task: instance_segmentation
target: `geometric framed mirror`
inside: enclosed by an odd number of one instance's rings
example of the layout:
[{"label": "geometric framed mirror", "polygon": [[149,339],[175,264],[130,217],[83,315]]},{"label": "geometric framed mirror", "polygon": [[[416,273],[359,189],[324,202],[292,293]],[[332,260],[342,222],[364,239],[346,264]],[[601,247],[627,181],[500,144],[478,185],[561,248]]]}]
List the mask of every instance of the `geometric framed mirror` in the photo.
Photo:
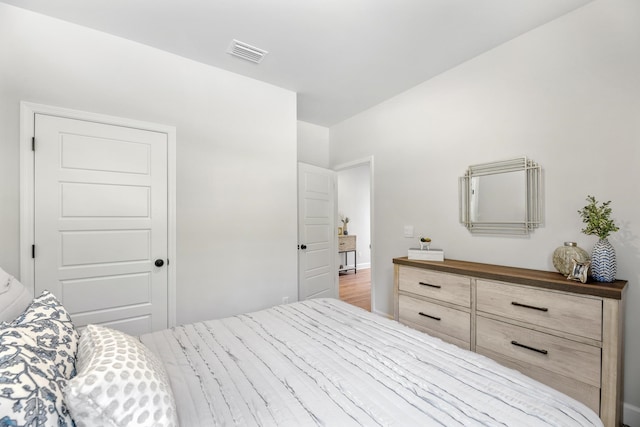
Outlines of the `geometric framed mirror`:
[{"label": "geometric framed mirror", "polygon": [[498,234],[528,234],[542,224],[541,179],[541,167],[536,163],[524,157],[513,159],[469,166],[464,176],[459,178],[460,216],[460,221],[471,233]]}]

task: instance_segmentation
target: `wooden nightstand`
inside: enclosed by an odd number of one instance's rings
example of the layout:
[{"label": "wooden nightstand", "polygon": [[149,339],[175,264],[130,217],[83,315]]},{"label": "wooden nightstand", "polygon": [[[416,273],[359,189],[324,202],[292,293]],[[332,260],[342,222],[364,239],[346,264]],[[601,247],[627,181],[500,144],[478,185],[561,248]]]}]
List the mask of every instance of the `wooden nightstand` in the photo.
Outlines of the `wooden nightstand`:
[{"label": "wooden nightstand", "polygon": [[[356,235],[340,235],[338,245],[338,253],[344,253],[344,264],[340,266],[339,272],[344,272],[352,270],[357,274],[357,263],[356,240]],[[348,253],[353,251],[354,257],[354,263],[353,267],[349,268],[347,267],[348,263]]]}]

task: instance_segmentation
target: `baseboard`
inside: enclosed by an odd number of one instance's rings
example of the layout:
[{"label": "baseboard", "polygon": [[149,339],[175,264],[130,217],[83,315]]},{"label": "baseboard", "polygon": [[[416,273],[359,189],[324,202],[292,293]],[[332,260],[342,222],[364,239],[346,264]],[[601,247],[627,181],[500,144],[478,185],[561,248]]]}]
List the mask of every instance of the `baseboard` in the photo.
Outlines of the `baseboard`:
[{"label": "baseboard", "polygon": [[373,309],[372,311],[373,313],[386,318],[394,320],[393,319],[393,315],[386,313],[376,309]]},{"label": "baseboard", "polygon": [[[371,264],[369,263],[360,263],[362,264],[357,264],[357,270],[371,269]],[[353,264],[348,264],[343,266],[346,268],[352,269],[354,268]]]},{"label": "baseboard", "polygon": [[623,407],[623,423],[630,427],[640,427],[640,408],[630,404],[624,402]]}]

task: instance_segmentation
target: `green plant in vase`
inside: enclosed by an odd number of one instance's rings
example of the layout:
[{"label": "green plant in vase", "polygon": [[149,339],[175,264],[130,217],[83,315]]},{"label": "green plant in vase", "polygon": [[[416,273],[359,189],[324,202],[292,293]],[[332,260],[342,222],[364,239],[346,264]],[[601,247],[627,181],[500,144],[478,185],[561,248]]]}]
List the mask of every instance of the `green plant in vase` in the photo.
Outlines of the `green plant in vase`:
[{"label": "green plant in vase", "polygon": [[610,206],[611,201],[599,203],[594,196],[589,195],[586,199],[588,203],[584,208],[578,211],[585,226],[581,231],[587,235],[595,235],[599,237],[599,241],[594,246],[592,253],[592,261],[591,266],[593,279],[600,282],[612,282],[615,280],[616,268],[616,259],[615,250],[606,238],[611,234],[618,231],[619,229],[611,218],[612,210]]}]

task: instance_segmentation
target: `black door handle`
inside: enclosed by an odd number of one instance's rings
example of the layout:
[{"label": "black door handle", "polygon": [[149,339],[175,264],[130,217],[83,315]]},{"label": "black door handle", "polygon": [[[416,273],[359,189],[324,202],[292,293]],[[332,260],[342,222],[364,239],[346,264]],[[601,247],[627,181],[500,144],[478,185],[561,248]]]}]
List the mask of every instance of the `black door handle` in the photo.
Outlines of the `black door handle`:
[{"label": "black door handle", "polygon": [[303,245],[300,245],[300,249],[307,249],[307,246],[305,244],[301,244]]},{"label": "black door handle", "polygon": [[162,259],[158,259],[154,261],[156,262],[154,263],[156,267],[162,267],[164,265],[164,261]]}]

